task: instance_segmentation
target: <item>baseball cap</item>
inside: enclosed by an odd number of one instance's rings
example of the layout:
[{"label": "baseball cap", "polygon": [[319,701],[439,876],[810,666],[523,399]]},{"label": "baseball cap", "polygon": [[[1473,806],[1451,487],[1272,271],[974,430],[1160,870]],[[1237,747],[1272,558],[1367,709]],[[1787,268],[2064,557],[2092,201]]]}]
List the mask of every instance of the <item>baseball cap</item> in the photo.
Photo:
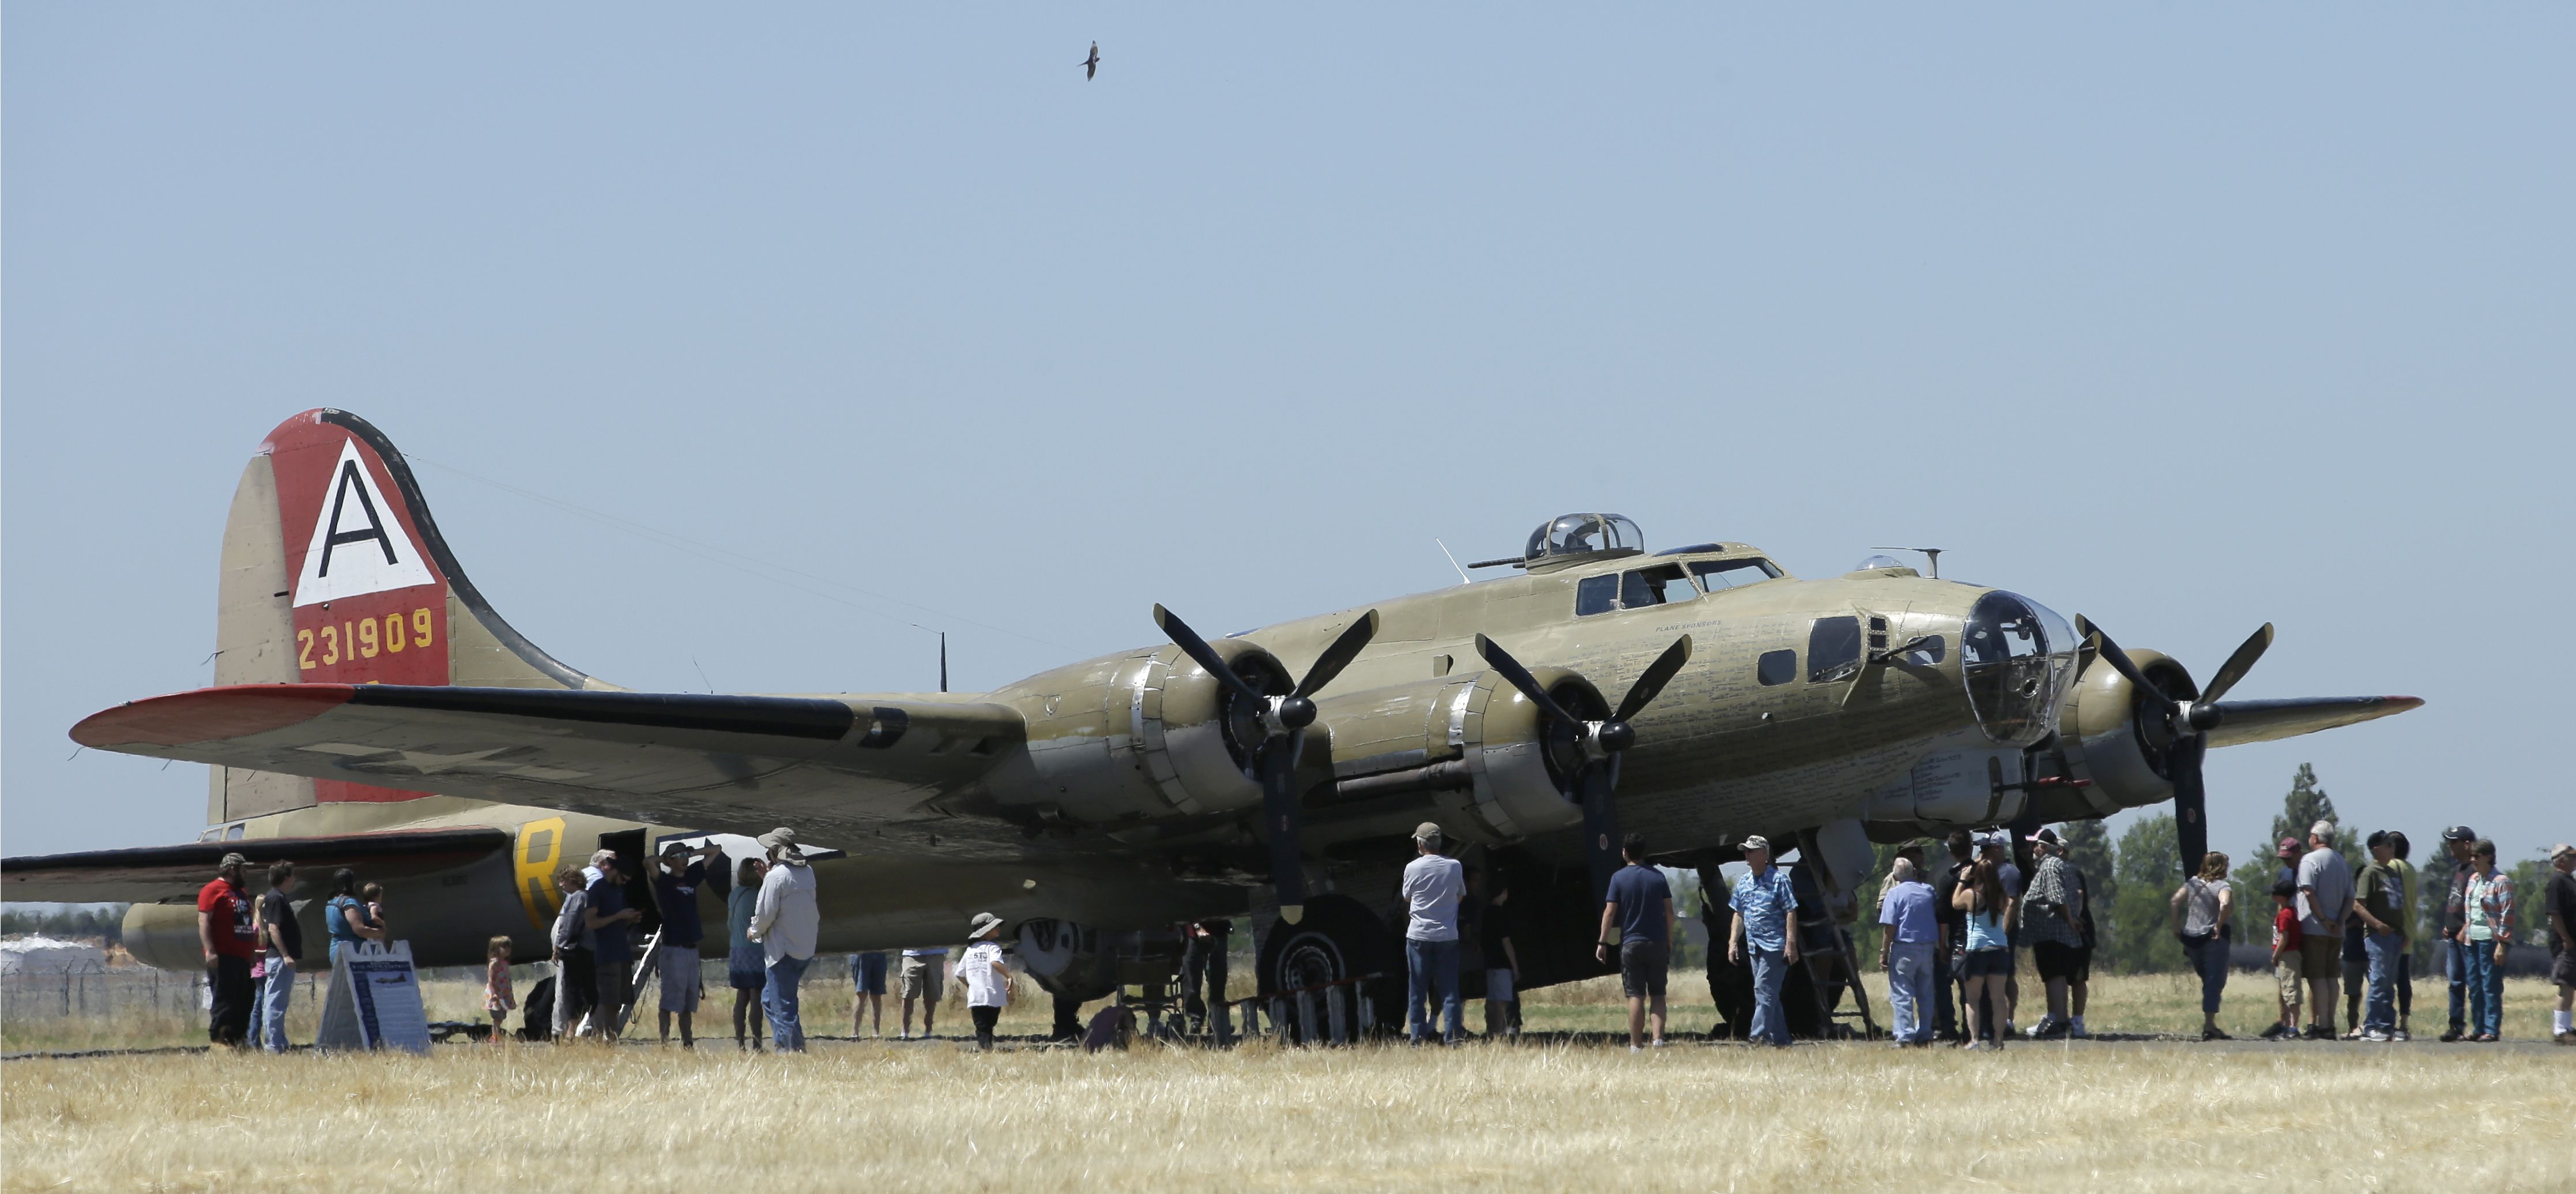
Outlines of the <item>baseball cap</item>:
[{"label": "baseball cap", "polygon": [[2553,861],[2565,855],[2576,854],[2576,845],[2571,845],[2567,843],[2558,843],[2551,848],[2548,855],[2549,859]]},{"label": "baseball cap", "polygon": [[2276,880],[2271,889],[2271,894],[2277,897],[2295,897],[2298,888],[2293,880],[2284,878]]},{"label": "baseball cap", "polygon": [[2276,856],[2282,859],[2294,859],[2300,857],[2302,853],[2298,839],[2290,837],[2285,837],[2280,840]]},{"label": "baseball cap", "polygon": [[1440,826],[1435,822],[1426,821],[1418,825],[1412,836],[1416,841],[1426,841],[1439,839],[1444,835]]},{"label": "baseball cap", "polygon": [[2476,840],[2477,835],[2474,830],[2465,825],[2454,825],[2444,830],[2442,836],[2443,840],[2453,842],[2468,842]]},{"label": "baseball cap", "polygon": [[1750,835],[1740,843],[1739,849],[1769,851],[1770,845],[1763,835]]},{"label": "baseball cap", "polygon": [[219,870],[241,867],[245,867],[249,864],[247,858],[239,852],[228,852],[221,859],[218,866]]}]

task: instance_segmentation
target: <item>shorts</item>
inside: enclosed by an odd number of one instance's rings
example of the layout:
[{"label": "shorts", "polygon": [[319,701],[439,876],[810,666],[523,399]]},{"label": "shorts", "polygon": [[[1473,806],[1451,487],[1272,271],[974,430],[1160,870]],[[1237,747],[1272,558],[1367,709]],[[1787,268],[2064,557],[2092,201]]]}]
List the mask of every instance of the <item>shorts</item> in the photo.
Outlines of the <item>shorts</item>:
[{"label": "shorts", "polygon": [[2080,985],[2089,983],[2091,962],[2096,951],[2092,945],[2074,948],[2073,968],[2070,978],[2073,983]]},{"label": "shorts", "polygon": [[694,1014],[702,997],[702,984],[699,949],[695,947],[679,947],[666,944],[659,949],[657,962],[660,982],[659,1011],[668,1013]]},{"label": "shorts", "polygon": [[2013,952],[2009,949],[1984,949],[1967,952],[1964,958],[1962,975],[1967,978],[1990,977],[2009,977],[2014,971]]},{"label": "shorts", "polygon": [[856,993],[883,995],[887,992],[887,956],[880,951],[853,955],[852,976]]},{"label": "shorts", "polygon": [[2043,980],[2071,980],[2075,977],[2080,947],[2056,941],[2042,941],[2034,944],[2032,952],[2039,977]]},{"label": "shorts", "polygon": [[594,962],[594,975],[597,998],[595,1020],[612,1019],[618,1010],[627,1006],[629,999],[629,968],[632,964],[632,958],[596,958]]},{"label": "shorts", "polygon": [[1485,971],[1485,997],[1488,1001],[1509,1002],[1514,1000],[1513,971],[1508,968],[1492,968]]},{"label": "shorts", "polygon": [[2289,958],[2284,958],[2275,964],[2275,975],[2280,1001],[2294,1012],[2303,1005],[2301,966]]},{"label": "shorts", "polygon": [[2337,980],[2341,973],[2341,942],[2339,938],[2322,936],[2309,936],[2302,938],[2300,956],[2300,971],[2303,977],[2312,981]]},{"label": "shorts", "polygon": [[758,992],[766,988],[766,967],[765,952],[761,944],[751,943],[733,948],[728,956],[727,975],[729,987],[734,990]]},{"label": "shorts", "polygon": [[2554,957],[2549,976],[2549,982],[2562,987],[2576,986],[2576,947],[2558,952]]},{"label": "shorts", "polygon": [[930,956],[924,957],[907,955],[902,960],[899,984],[900,997],[907,1000],[922,999],[935,1002],[940,998],[945,956]]},{"label": "shorts", "polygon": [[1619,953],[1623,988],[1628,998],[1665,997],[1667,990],[1668,950],[1663,943],[1651,941],[1630,941],[1622,944]]}]

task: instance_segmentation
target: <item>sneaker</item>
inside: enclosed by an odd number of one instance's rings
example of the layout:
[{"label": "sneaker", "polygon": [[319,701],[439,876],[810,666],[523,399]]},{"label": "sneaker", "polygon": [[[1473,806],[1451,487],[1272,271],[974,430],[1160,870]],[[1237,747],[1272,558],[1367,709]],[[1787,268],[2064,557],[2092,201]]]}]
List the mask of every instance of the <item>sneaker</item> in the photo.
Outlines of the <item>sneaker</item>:
[{"label": "sneaker", "polygon": [[2560,1045],[2576,1045],[2576,1031],[2553,1032],[2553,1044]]},{"label": "sneaker", "polygon": [[1667,1047],[1667,1042],[1661,1038],[1656,1038],[1650,1042],[1650,1047],[1659,1049]]},{"label": "sneaker", "polygon": [[2360,1039],[2370,1043],[2390,1043],[2393,1039],[2392,1033],[2380,1030],[2374,1029],[2364,1033]]},{"label": "sneaker", "polygon": [[1642,1047],[1637,1045],[1632,1044],[1628,1050],[1633,1054],[1640,1054],[1644,1051]]},{"label": "sneaker", "polygon": [[2462,1028],[2458,1026],[2452,1026],[2439,1036],[2438,1040],[2442,1043],[2453,1043],[2462,1040],[2465,1034]]},{"label": "sneaker", "polygon": [[2214,1027],[2208,1027],[2203,1030],[2200,1040],[2205,1041],[2227,1041],[2235,1039],[2223,1031]]},{"label": "sneaker", "polygon": [[2391,1035],[2393,1041],[2401,1043],[2410,1041],[2411,1038],[2407,1031],[2402,1028],[2394,1031]]},{"label": "sneaker", "polygon": [[2079,1019],[2070,1024],[2068,1032],[2069,1037],[2080,1039],[2089,1038],[2089,1033]]},{"label": "sneaker", "polygon": [[2276,1020],[2259,1034],[2262,1040],[2277,1040],[2291,1033],[2292,1029]]},{"label": "sneaker", "polygon": [[2331,1041],[2335,1039],[2334,1034],[2328,1029],[2321,1025],[2313,1024],[2303,1031],[2300,1039],[2315,1041]]}]

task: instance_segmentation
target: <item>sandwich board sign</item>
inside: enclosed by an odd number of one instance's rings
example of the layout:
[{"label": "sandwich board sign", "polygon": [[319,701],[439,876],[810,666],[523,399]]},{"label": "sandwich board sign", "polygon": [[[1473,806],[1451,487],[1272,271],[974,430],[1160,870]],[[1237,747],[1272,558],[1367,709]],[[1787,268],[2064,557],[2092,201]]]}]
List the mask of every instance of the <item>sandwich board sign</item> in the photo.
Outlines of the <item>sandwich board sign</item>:
[{"label": "sandwich board sign", "polygon": [[351,946],[345,943],[334,971],[316,1041],[317,1049],[371,1050],[390,1047],[426,1053],[430,1045],[421,991],[408,943],[360,941]]}]

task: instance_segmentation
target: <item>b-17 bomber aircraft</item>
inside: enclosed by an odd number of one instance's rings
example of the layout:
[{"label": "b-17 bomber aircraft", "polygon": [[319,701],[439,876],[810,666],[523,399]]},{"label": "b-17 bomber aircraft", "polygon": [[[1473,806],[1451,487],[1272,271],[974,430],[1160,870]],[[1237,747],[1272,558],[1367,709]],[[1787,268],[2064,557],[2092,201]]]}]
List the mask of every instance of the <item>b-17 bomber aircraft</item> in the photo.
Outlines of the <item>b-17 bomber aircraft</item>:
[{"label": "b-17 bomber aircraft", "polygon": [[[211,765],[208,829],[196,844],[5,860],[8,899],[132,901],[125,940],[147,962],[180,969],[198,962],[192,896],[224,851],[298,862],[297,897],[315,896],[335,866],[384,882],[422,964],[473,964],[498,933],[539,957],[558,898],[547,876],[603,846],[640,861],[670,841],[731,843],[784,824],[815,845],[825,952],[870,950],[949,941],[971,913],[989,909],[1013,924],[1024,964],[1055,993],[1096,999],[1118,986],[1122,951],[1182,920],[1250,916],[1261,930],[1259,988],[1287,992],[1379,972],[1399,976],[1396,881],[1417,822],[1437,821],[1455,851],[1511,879],[1525,987],[1602,974],[1589,945],[1622,830],[1640,830],[1664,864],[1715,871],[1752,832],[1788,845],[1844,917],[1880,843],[1969,828],[2088,818],[2173,800],[2185,860],[2205,850],[2204,750],[2307,733],[2413,709],[2414,697],[2226,700],[2272,639],[2267,624],[2201,684],[2178,660],[2116,642],[2018,593],[1931,576],[1882,557],[1838,578],[1794,579],[1752,545],[1715,540],[1649,552],[1637,526],[1616,514],[1569,514],[1543,523],[1494,578],[1212,638],[1157,606],[1161,641],[1048,670],[987,693],[728,695],[630,692],[559,662],[502,619],[469,582],[394,445],[357,415],[323,408],[289,418],[258,448],[235,492],[220,555],[215,687],[120,704],[71,729],[86,747]],[[1381,1009],[1400,999],[1400,976],[1368,988]]]}]

